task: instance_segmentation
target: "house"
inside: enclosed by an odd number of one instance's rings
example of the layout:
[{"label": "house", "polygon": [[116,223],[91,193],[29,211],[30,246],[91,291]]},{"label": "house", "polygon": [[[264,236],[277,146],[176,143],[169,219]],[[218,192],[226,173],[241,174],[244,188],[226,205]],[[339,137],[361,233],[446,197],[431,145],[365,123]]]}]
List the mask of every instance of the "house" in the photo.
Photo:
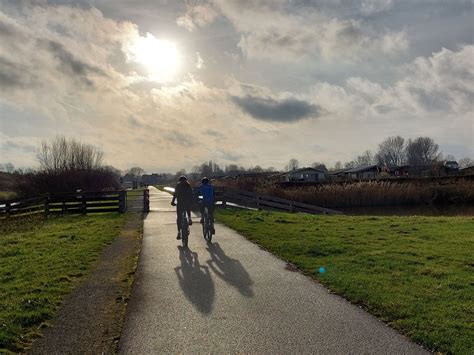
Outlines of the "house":
[{"label": "house", "polygon": [[313,182],[324,181],[326,178],[326,171],[321,170],[308,167],[304,168],[296,169],[282,174],[279,176],[283,177],[284,181],[294,181]]},{"label": "house", "polygon": [[468,166],[470,167],[466,167],[459,170],[460,174],[465,175],[474,175],[474,166]]},{"label": "house", "polygon": [[382,170],[383,172],[388,174],[389,176],[396,177],[405,177],[409,175],[410,167],[409,165],[403,165],[399,166],[395,165],[385,165]]},{"label": "house", "polygon": [[129,187],[130,183],[133,189],[138,187],[140,182],[141,182],[141,176],[136,176],[132,174],[127,174],[121,178],[120,181],[123,185]]},{"label": "house", "polygon": [[333,171],[330,171],[328,174],[328,178],[329,176],[330,180],[343,180],[347,178],[347,177],[345,174],[346,171],[351,170],[348,168],[344,168],[346,169],[341,169]]},{"label": "house", "polygon": [[347,179],[366,180],[375,179],[380,174],[381,170],[380,166],[378,165],[368,165],[366,166],[361,166],[354,168],[349,169],[343,172],[343,174]]}]

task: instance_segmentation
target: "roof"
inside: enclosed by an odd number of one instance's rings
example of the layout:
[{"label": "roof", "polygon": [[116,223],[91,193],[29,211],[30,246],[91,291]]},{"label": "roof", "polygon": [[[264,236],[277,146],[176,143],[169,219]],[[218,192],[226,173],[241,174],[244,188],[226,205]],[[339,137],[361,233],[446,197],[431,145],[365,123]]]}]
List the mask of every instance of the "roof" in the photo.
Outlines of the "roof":
[{"label": "roof", "polygon": [[362,172],[368,170],[370,170],[376,168],[378,169],[380,167],[376,164],[372,165],[361,166],[349,169],[346,171],[344,172],[349,173],[353,173]]},{"label": "roof", "polygon": [[301,172],[310,170],[311,171],[321,173],[325,173],[325,171],[323,170],[313,168],[309,167],[305,167],[307,168],[301,168],[293,170],[283,173],[281,174],[283,175],[297,173],[301,173]]},{"label": "roof", "polygon": [[328,174],[331,175],[336,175],[347,172],[347,171],[351,169],[349,168],[343,168],[345,169],[341,169],[329,172]]}]

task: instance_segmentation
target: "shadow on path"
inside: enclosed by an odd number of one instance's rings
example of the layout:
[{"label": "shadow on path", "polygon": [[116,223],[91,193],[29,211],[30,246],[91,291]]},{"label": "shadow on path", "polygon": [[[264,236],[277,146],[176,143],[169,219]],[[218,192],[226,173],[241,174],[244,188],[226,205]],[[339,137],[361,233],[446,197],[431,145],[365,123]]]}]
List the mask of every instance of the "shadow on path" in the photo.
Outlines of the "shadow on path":
[{"label": "shadow on path", "polygon": [[231,258],[227,256],[218,243],[208,244],[208,248],[206,250],[210,253],[211,259],[207,261],[208,265],[216,275],[232,286],[238,289],[243,296],[249,297],[253,297],[254,293],[251,287],[253,282],[248,273],[239,261]]},{"label": "shadow on path", "polygon": [[179,252],[179,257],[181,262],[181,266],[175,268],[179,283],[187,299],[203,314],[209,314],[212,312],[215,293],[215,288],[209,270],[208,266],[201,266],[198,259],[198,254],[192,251],[188,248],[183,248],[182,246],[178,246]]}]

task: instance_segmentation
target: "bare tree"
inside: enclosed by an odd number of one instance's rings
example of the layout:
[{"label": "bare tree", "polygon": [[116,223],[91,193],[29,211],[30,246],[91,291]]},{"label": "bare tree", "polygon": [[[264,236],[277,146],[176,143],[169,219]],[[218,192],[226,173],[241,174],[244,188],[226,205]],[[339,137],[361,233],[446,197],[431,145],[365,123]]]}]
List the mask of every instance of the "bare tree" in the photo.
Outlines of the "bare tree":
[{"label": "bare tree", "polygon": [[474,166],[474,159],[468,158],[463,158],[458,161],[460,169],[461,168],[464,168]]},{"label": "bare tree", "polygon": [[320,162],[315,162],[311,164],[311,167],[315,169],[320,170],[327,172],[328,170],[325,164]]},{"label": "bare tree", "polygon": [[84,144],[74,139],[68,139],[63,136],[58,136],[49,143],[45,141],[42,142],[40,147],[37,151],[36,157],[40,164],[41,170],[48,172],[59,172],[81,170],[86,170],[88,171],[101,168],[103,157],[103,152],[98,148],[88,144]]},{"label": "bare tree", "polygon": [[419,137],[413,140],[409,140],[406,147],[406,152],[407,160],[409,165],[417,166],[422,165],[428,165],[433,163],[439,161],[441,154],[439,151],[439,146],[435,143],[433,139],[428,137]]},{"label": "bare tree", "polygon": [[398,166],[403,165],[406,161],[405,139],[400,136],[392,136],[387,138],[383,142],[379,144],[378,150],[375,156],[376,163],[382,165],[394,166]]},{"label": "bare tree", "polygon": [[4,164],[0,164],[0,171],[8,173],[12,173],[16,170],[15,169],[14,165],[10,162]]},{"label": "bare tree", "polygon": [[341,170],[343,167],[343,165],[341,161],[337,161],[334,166],[334,169],[332,170]]},{"label": "bare tree", "polygon": [[290,159],[288,164],[287,166],[287,170],[290,171],[298,169],[299,165],[299,163],[297,159],[293,158],[291,159]]},{"label": "bare tree", "polygon": [[373,153],[369,150],[364,151],[361,155],[357,156],[355,160],[357,168],[358,167],[363,166],[370,165],[374,163],[374,157]]},{"label": "bare tree", "polygon": [[138,177],[138,176],[142,176],[145,172],[145,170],[140,167],[132,167],[126,172],[129,174]]}]

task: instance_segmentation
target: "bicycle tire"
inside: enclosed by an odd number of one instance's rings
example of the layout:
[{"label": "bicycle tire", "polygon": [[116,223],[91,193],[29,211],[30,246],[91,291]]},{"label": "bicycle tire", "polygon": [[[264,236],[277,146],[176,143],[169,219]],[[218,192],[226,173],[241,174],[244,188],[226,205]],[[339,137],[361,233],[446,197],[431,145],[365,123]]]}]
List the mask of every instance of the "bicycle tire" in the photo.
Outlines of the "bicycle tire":
[{"label": "bicycle tire", "polygon": [[210,221],[208,209],[207,207],[204,208],[203,219],[203,235],[205,240],[210,243],[212,240],[212,235],[210,227]]},{"label": "bicycle tire", "polygon": [[187,212],[185,210],[182,215],[181,222],[181,227],[180,231],[181,235],[182,245],[185,249],[188,245],[189,227],[187,216]]}]

